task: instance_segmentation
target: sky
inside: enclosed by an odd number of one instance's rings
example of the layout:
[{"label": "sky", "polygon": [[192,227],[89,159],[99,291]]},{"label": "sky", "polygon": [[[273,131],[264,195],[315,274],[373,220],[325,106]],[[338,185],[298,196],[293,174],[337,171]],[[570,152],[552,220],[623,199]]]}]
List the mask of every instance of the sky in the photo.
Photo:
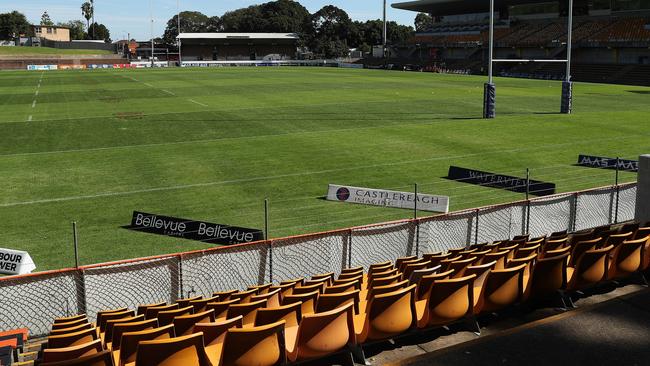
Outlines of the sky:
[{"label": "sky", "polygon": [[[140,40],[150,39],[150,8],[148,0],[95,0],[95,21],[104,24],[110,29],[112,40],[123,39],[130,33],[131,37]],[[260,4],[269,1],[229,0],[150,0],[153,4],[154,36],[162,36],[167,22],[177,11],[177,1],[180,1],[181,10],[199,11],[209,16],[221,15],[227,11],[256,4]],[[54,22],[65,22],[69,20],[86,20],[82,17],[80,7],[85,0],[0,0],[0,13],[16,10],[25,14],[30,22],[38,23],[43,12],[47,11]],[[378,19],[382,17],[382,0],[299,0],[312,14],[325,5],[334,5],[345,10],[353,20],[359,20]],[[391,8],[390,4],[394,2],[402,2],[402,0],[388,0],[388,19],[403,24],[412,26],[416,13]]]}]

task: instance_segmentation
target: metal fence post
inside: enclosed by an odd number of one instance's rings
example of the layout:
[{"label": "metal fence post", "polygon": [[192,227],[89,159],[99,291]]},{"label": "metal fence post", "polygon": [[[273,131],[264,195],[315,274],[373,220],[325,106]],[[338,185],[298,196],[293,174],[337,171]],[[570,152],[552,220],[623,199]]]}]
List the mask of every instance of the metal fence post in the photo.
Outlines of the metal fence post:
[{"label": "metal fence post", "polygon": [[80,314],[86,313],[87,305],[86,301],[85,278],[85,274],[83,270],[79,268],[78,243],[77,227],[76,222],[72,222],[73,238],[74,251],[75,259],[75,268],[77,268],[78,281],[76,281],[77,287],[77,306]]},{"label": "metal fence post", "polygon": [[269,237],[269,201],[267,197],[264,201],[264,236],[268,246],[269,264],[269,283],[273,283],[273,251],[272,242]]},{"label": "metal fence post", "polygon": [[615,208],[614,223],[617,224],[618,222],[619,200],[620,191],[619,182],[619,164],[620,160],[618,156],[616,159],[615,181],[615,188],[616,192],[615,201]]},{"label": "metal fence post", "polygon": [[353,234],[353,230],[351,228],[349,231],[349,235],[348,256],[348,268],[350,268],[353,266],[351,265],[352,259]]},{"label": "metal fence post", "polygon": [[73,240],[74,249],[75,263],[75,268],[79,268],[78,246],[78,240],[76,222],[72,222]]},{"label": "metal fence post", "polygon": [[526,230],[525,234],[529,234],[530,222],[530,213],[531,203],[529,198],[530,192],[530,172],[528,168],[526,170],[526,199],[527,203],[526,222]]},{"label": "metal fence post", "polygon": [[575,194],[574,192],[573,212],[573,217],[570,229],[570,232],[574,232],[576,231],[578,211],[578,204],[579,194],[577,191]]},{"label": "metal fence post", "polygon": [[418,185],[416,182],[414,185],[414,190],[415,194],[414,199],[414,211],[413,216],[414,222],[416,226],[415,231],[415,255],[419,257],[419,229],[418,212],[417,214],[418,207],[417,202],[418,204]]},{"label": "metal fence post", "polygon": [[476,209],[475,216],[476,221],[475,228],[475,232],[474,243],[475,245],[478,244],[479,223],[480,211],[479,209],[478,209]]}]

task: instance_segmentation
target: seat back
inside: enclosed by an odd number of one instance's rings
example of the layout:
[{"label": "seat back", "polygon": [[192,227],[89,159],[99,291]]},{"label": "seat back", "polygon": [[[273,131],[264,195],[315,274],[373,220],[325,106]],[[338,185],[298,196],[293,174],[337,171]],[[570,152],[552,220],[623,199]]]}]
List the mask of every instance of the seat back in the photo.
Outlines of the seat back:
[{"label": "seat back", "polygon": [[223,296],[213,296],[208,298],[204,298],[193,300],[189,302],[189,306],[193,307],[193,312],[196,313],[202,312],[206,310],[207,308],[207,304],[213,302],[228,301],[220,299],[227,296],[229,297],[233,294],[223,294]]},{"label": "seat back", "polygon": [[373,297],[380,294],[391,292],[407,287],[410,283],[406,280],[401,281],[393,283],[388,285],[380,286],[376,286],[369,289],[367,293],[367,300],[369,300]]},{"label": "seat back", "polygon": [[327,283],[323,282],[322,283],[312,284],[313,285],[296,286],[293,290],[292,294],[295,295],[303,294],[312,292],[316,291],[320,293],[323,293],[326,284]]},{"label": "seat back", "polygon": [[392,263],[390,261],[386,261],[386,262],[377,263],[369,265],[368,273],[369,275],[374,273],[383,272],[394,268]]},{"label": "seat back", "polygon": [[541,244],[536,244],[536,245],[524,247],[519,248],[515,253],[514,257],[512,258],[524,258],[528,257],[533,254],[538,254],[541,248]]},{"label": "seat back", "polygon": [[69,328],[53,329],[50,333],[50,335],[57,335],[71,333],[86,329],[94,328],[94,325],[91,323],[82,323],[82,324],[74,326]]},{"label": "seat back", "polygon": [[77,358],[64,361],[56,362],[43,362],[38,366],[113,366],[113,359],[111,351],[105,350],[100,352],[84,356]]},{"label": "seat back", "polygon": [[336,285],[353,281],[359,280],[359,282],[363,282],[363,272],[359,273],[357,273],[341,274],[338,278],[338,279],[333,281],[332,285]]},{"label": "seat back", "polygon": [[364,270],[362,266],[360,266],[356,267],[346,268],[341,270],[341,274],[358,273],[363,273],[363,269]]},{"label": "seat back", "polygon": [[215,302],[211,302],[206,305],[206,309],[214,311],[215,318],[222,318],[226,317],[228,309],[230,305],[239,303],[239,299],[231,299],[231,300]]},{"label": "seat back", "polygon": [[628,232],[623,232],[619,234],[614,234],[609,236],[605,241],[604,245],[611,245],[616,246],[627,240],[631,240],[634,236],[634,232],[630,231]]},{"label": "seat back", "polygon": [[241,291],[234,293],[230,295],[230,299],[238,299],[240,303],[245,303],[250,302],[252,296],[256,294],[257,289],[253,289],[251,290]]},{"label": "seat back", "polygon": [[327,312],[304,315],[299,327],[296,342],[294,353],[292,354],[291,361],[301,361],[321,357],[338,352],[355,343],[355,335],[353,317],[353,304],[349,304]]},{"label": "seat back", "polygon": [[191,301],[198,300],[202,298],[202,296],[196,296],[194,297],[186,298],[182,299],[178,299],[174,302],[177,303],[179,306],[179,308],[183,308],[187,307],[190,303]]},{"label": "seat back", "polygon": [[374,279],[390,277],[395,275],[399,273],[398,269],[396,268],[392,268],[394,269],[389,269],[381,272],[377,272],[369,273],[368,276],[368,283],[370,284],[373,280]]},{"label": "seat back", "polygon": [[361,283],[360,278],[356,280],[331,286],[325,288],[324,293],[325,294],[339,293],[352,291],[361,289]]},{"label": "seat back", "polygon": [[293,289],[296,285],[295,283],[288,283],[290,284],[286,284],[282,285],[283,284],[271,286],[268,291],[279,290],[280,298],[280,299],[284,296],[290,294],[291,294]]},{"label": "seat back", "polygon": [[644,238],[650,235],[650,227],[641,227],[635,232],[634,239],[635,240],[636,240]]},{"label": "seat back", "polygon": [[153,319],[145,320],[137,322],[116,324],[113,328],[111,341],[113,350],[120,350],[121,340],[124,333],[143,331],[145,330],[157,328],[158,326],[158,322],[155,318]]},{"label": "seat back", "polygon": [[297,278],[295,279],[289,280],[285,280],[280,282],[281,285],[289,284],[300,285],[304,282],[304,278]]},{"label": "seat back", "polygon": [[566,253],[561,255],[540,259],[536,262],[531,279],[531,297],[536,298],[547,296],[554,293],[558,290],[565,288],[567,284],[566,271],[568,264],[569,253]]},{"label": "seat back", "polygon": [[434,274],[438,272],[441,268],[441,265],[436,265],[438,266],[415,270],[412,272],[409,278],[409,283],[412,284],[418,284],[423,276]]},{"label": "seat back", "polygon": [[545,244],[543,245],[542,252],[553,250],[560,249],[568,245],[569,241],[568,237],[562,237],[564,238],[555,239],[551,239],[547,240]]},{"label": "seat back", "polygon": [[108,315],[110,314],[121,313],[128,311],[129,310],[125,307],[121,308],[107,310],[104,310],[97,312],[96,319],[96,324],[101,330],[101,326],[103,322],[103,318]]},{"label": "seat back", "polygon": [[146,315],[146,310],[149,308],[154,307],[158,307],[166,305],[166,302],[159,302],[161,303],[143,304],[138,306],[137,309],[137,315]]},{"label": "seat back", "polygon": [[160,311],[157,316],[158,320],[160,326],[172,324],[175,317],[179,316],[192,314],[194,308],[191,306],[186,306],[188,307],[177,309],[164,311]]},{"label": "seat back", "polygon": [[494,267],[496,269],[501,269],[505,268],[506,263],[509,252],[508,250],[503,250],[499,249],[499,251],[486,254],[483,258],[478,264],[489,263],[495,261],[496,263]]},{"label": "seat back", "polygon": [[266,300],[260,300],[255,302],[235,304],[230,305],[227,311],[227,318],[233,318],[237,317],[241,315],[243,318],[243,327],[252,326],[254,323],[257,310],[266,306]]},{"label": "seat back", "polygon": [[282,305],[287,305],[292,304],[298,302],[302,303],[301,310],[303,316],[306,314],[310,314],[315,312],[317,300],[319,296],[319,291],[314,291],[306,294],[294,294],[286,296],[282,299]]},{"label": "seat back", "polygon": [[120,319],[115,319],[107,320],[105,329],[104,340],[106,342],[110,341],[112,338],[115,325],[127,323],[138,322],[145,320],[143,315],[136,316]]},{"label": "seat back", "polygon": [[637,240],[624,241],[624,242],[614,248],[612,255],[612,263],[610,265],[614,273],[609,277],[617,277],[634,273],[642,270],[644,262],[644,251],[647,240],[643,239],[639,239]]},{"label": "seat back", "polygon": [[609,245],[608,247],[590,250],[584,253],[583,254],[576,264],[572,282],[569,286],[575,289],[580,288],[586,285],[598,283],[607,279],[609,263],[609,255],[614,247],[613,245]]},{"label": "seat back", "polygon": [[273,289],[272,291],[270,290],[263,294],[251,296],[251,302],[256,302],[262,300],[266,301],[266,306],[271,307],[275,307],[280,306],[280,289]]},{"label": "seat back", "polygon": [[493,270],[496,264],[496,260],[491,262],[479,265],[470,266],[465,269],[465,276],[475,275],[476,277],[474,281],[474,287],[482,288],[485,279],[490,271]]},{"label": "seat back", "polygon": [[211,296],[217,299],[213,302],[220,301],[218,302],[226,301],[230,300],[230,296],[235,293],[239,291],[235,290],[230,290],[226,291],[214,292]]},{"label": "seat back", "polygon": [[384,286],[399,282],[402,278],[402,274],[400,273],[395,273],[395,274],[385,277],[374,277],[369,281],[368,285],[368,289],[380,286]]},{"label": "seat back", "polygon": [[409,265],[414,265],[426,262],[428,262],[429,261],[423,258],[417,258],[416,256],[416,258],[409,260],[404,261],[398,266],[395,267],[399,270],[398,271],[403,273],[405,268]]},{"label": "seat back", "polygon": [[286,360],[286,356],[283,333],[284,325],[284,321],[280,321],[272,324],[256,327],[242,328],[231,328],[226,332],[223,349],[228,351],[223,353],[221,364],[223,366],[256,365],[257,366],[271,366],[284,364]]},{"label": "seat back", "polygon": [[47,349],[43,350],[42,357],[42,362],[58,362],[70,360],[90,355],[101,352],[103,349],[100,338],[96,340],[75,346],[61,348]]},{"label": "seat back", "polygon": [[523,274],[527,264],[520,264],[519,266],[498,270],[491,270],[485,281],[481,294],[481,298],[478,302],[479,309],[474,311],[477,312],[492,312],[503,309],[518,302],[523,294]]},{"label": "seat back", "polygon": [[292,304],[271,308],[263,308],[258,310],[255,319],[255,326],[260,326],[275,323],[282,320],[285,321],[285,327],[291,327],[298,326],[302,316],[301,308],[302,304],[298,302]]},{"label": "seat back", "polygon": [[86,314],[78,314],[80,315],[76,315],[68,317],[63,317],[55,318],[53,323],[55,324],[62,323],[67,323],[77,321],[84,319],[88,320]]},{"label": "seat back", "polygon": [[148,319],[157,318],[159,312],[178,309],[179,304],[173,303],[175,304],[164,305],[162,306],[148,307],[145,312],[145,319]]},{"label": "seat back", "polygon": [[417,263],[410,263],[406,264],[403,266],[402,275],[402,279],[407,280],[411,279],[410,278],[412,273],[417,270],[427,269],[429,267],[430,263],[429,261],[423,260]]},{"label": "seat back", "polygon": [[176,336],[181,336],[190,334],[195,324],[200,323],[215,322],[214,310],[208,310],[203,312],[194,314],[185,315],[177,316],[173,319],[173,323],[175,331]]},{"label": "seat back", "polygon": [[348,292],[331,294],[324,294],[319,296],[317,304],[316,311],[318,313],[329,311],[350,303],[354,304],[355,313],[359,313],[360,291],[358,290]]},{"label": "seat back", "polygon": [[598,245],[603,241],[602,236],[591,240],[577,242],[572,246],[570,262],[569,265],[574,266],[577,262],[582,254],[587,251],[595,249],[597,245]]},{"label": "seat back", "polygon": [[52,326],[52,331],[64,329],[67,329],[88,323],[88,319],[84,317],[85,318],[81,318],[67,322],[63,322],[55,323]]},{"label": "seat back", "polygon": [[315,285],[320,285],[329,286],[331,283],[332,278],[327,277],[323,278],[306,280],[303,283],[301,287],[305,287]]},{"label": "seat back", "polygon": [[457,261],[462,260],[462,256],[458,255],[454,255],[456,256],[451,256],[442,260],[441,260],[439,264],[442,266],[442,270],[446,271],[450,269],[449,266],[451,263]]},{"label": "seat back", "polygon": [[106,328],[106,325],[109,320],[113,320],[124,319],[135,317],[135,311],[130,310],[126,310],[126,311],[104,314],[101,318],[101,322],[98,322],[97,324],[98,328],[99,326],[100,332],[105,332]]},{"label": "seat back", "polygon": [[462,277],[465,271],[466,267],[467,267],[473,264],[478,259],[475,257],[471,257],[469,258],[460,260],[449,263],[448,270],[454,270],[454,277]]},{"label": "seat back", "polygon": [[428,296],[428,292],[431,290],[433,283],[437,280],[450,278],[454,271],[450,270],[444,272],[427,275],[422,276],[420,280],[417,285],[417,300],[421,300]]},{"label": "seat back", "polygon": [[254,289],[258,291],[256,291],[256,295],[266,294],[269,291],[270,287],[274,284],[270,283],[265,284],[252,286],[250,286],[249,285],[248,290],[250,290]]},{"label": "seat back", "polygon": [[123,333],[121,339],[120,344],[119,363],[124,364],[134,362],[136,357],[136,353],[139,343],[146,340],[152,340],[167,339],[175,337],[174,325],[170,324],[168,325],[151,329]]},{"label": "seat back", "polygon": [[202,332],[204,335],[204,343],[206,347],[214,344],[223,343],[227,330],[233,328],[242,328],[242,321],[243,317],[239,316],[234,318],[221,321],[214,322],[198,323],[193,326],[192,333]]},{"label": "seat back", "polygon": [[443,325],[458,320],[472,314],[474,302],[473,295],[473,285],[476,275],[471,275],[463,277],[435,281],[427,299],[426,308],[426,322],[428,326]]},{"label": "seat back", "polygon": [[139,366],[174,366],[183,365],[206,366],[212,366],[205,351],[203,336],[203,332],[168,339],[150,340],[141,341],[136,352],[136,364]]},{"label": "seat back", "polygon": [[411,255],[413,256],[408,256],[397,258],[395,261],[395,268],[400,269],[403,262],[406,262],[419,259],[417,255]]},{"label": "seat back", "polygon": [[423,254],[423,258],[429,261],[431,267],[436,267],[434,266],[440,265],[440,262],[445,259],[449,258],[454,254],[450,253],[443,253],[445,254],[439,253],[435,253],[431,254]]},{"label": "seat back", "polygon": [[329,286],[334,279],[334,272],[331,272],[327,273],[319,274],[311,276],[311,280],[315,280],[317,281],[325,279],[329,282],[328,283]]},{"label": "seat back", "polygon": [[573,248],[569,245],[565,246],[558,249],[552,250],[548,250],[539,254],[539,259],[543,259],[543,258],[559,256],[567,253],[570,254],[572,249]]},{"label": "seat back", "polygon": [[357,342],[364,342],[367,340],[381,340],[391,338],[401,334],[417,326],[417,316],[415,306],[416,285],[410,285],[408,287],[395,291],[374,296],[368,304],[366,314],[366,320],[360,335],[357,329],[358,338]]},{"label": "seat back", "polygon": [[591,230],[584,231],[577,233],[573,233],[570,238],[569,242],[572,246],[577,243],[581,241],[586,241],[590,240],[594,238],[594,231],[593,229]]},{"label": "seat back", "polygon": [[79,345],[98,339],[98,334],[96,328],[91,328],[78,331],[73,333],[69,333],[60,335],[53,335],[48,337],[48,348],[61,348]]}]

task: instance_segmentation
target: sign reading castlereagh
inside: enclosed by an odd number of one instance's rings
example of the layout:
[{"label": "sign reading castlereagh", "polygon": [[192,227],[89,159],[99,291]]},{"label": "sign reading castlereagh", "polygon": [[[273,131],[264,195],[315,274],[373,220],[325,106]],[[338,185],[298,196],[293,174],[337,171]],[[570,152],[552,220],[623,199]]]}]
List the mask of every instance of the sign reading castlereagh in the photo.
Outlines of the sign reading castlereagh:
[{"label": "sign reading castlereagh", "polygon": [[[327,200],[336,201],[379,206],[411,209],[415,208],[415,193],[356,187],[330,184],[328,189]],[[417,193],[417,206],[418,210],[447,213],[449,208],[449,197],[445,196],[440,196]]]},{"label": "sign reading castlereagh", "polygon": [[131,223],[131,225],[126,227],[131,230],[181,238],[200,241],[206,243],[227,245],[254,242],[264,239],[262,231],[258,229],[245,228],[186,219],[159,215],[144,212],[134,211]]}]

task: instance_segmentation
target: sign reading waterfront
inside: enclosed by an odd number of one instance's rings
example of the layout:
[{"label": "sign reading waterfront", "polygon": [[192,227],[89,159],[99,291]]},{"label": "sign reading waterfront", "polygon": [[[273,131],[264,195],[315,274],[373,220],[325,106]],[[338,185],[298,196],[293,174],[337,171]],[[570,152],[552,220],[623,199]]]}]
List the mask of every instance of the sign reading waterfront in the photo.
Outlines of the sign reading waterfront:
[{"label": "sign reading waterfront", "polygon": [[258,229],[246,228],[186,219],[134,211],[133,214],[131,225],[126,227],[131,230],[186,239],[199,241],[207,243],[227,245],[254,242],[264,239],[263,232]]},{"label": "sign reading waterfront", "polygon": [[[526,179],[517,177],[482,171],[458,167],[454,166],[450,166],[447,178],[453,180],[464,183],[474,184],[488,187],[504,189],[520,193],[526,193]],[[529,194],[540,196],[555,194],[556,184],[534,180],[529,180]]]},{"label": "sign reading waterfront", "polygon": [[356,187],[330,184],[328,188],[327,200],[336,201],[396,208],[414,209],[417,198],[417,210],[447,213],[449,208],[449,197],[445,196],[440,196],[418,193],[416,198],[415,193]]}]

